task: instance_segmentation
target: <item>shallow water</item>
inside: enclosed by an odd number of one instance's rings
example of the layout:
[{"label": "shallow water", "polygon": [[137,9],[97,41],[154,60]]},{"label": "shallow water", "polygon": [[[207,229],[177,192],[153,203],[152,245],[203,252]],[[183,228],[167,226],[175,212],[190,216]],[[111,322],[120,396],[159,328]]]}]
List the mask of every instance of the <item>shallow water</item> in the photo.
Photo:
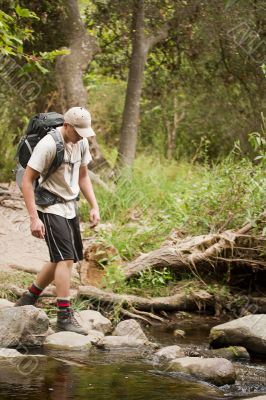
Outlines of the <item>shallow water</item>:
[{"label": "shallow water", "polygon": [[[154,365],[145,354],[131,350],[123,350],[105,351],[93,348],[92,350],[83,352],[76,351],[70,352],[49,351],[43,352],[48,357],[36,358],[36,368],[25,367],[13,361],[0,362],[0,400],[8,400],[12,399],[21,400],[70,400],[74,399],[83,400],[87,399],[100,400],[106,399],[111,400],[162,400],[238,399],[266,393],[266,365],[265,360],[253,360],[242,368],[243,364],[237,363],[241,369],[239,381],[234,385],[218,388],[214,386],[188,377],[181,374],[171,373],[162,366]],[[178,328],[186,330],[187,334],[184,338],[174,337],[172,330],[177,327],[173,326],[166,331],[156,328],[146,330],[150,338],[164,346],[168,345],[177,344],[185,347],[189,344],[198,347],[206,347],[210,327],[217,324],[217,320],[201,317],[194,319],[187,324],[179,324]],[[40,354],[39,350],[35,350],[35,354]]]}]

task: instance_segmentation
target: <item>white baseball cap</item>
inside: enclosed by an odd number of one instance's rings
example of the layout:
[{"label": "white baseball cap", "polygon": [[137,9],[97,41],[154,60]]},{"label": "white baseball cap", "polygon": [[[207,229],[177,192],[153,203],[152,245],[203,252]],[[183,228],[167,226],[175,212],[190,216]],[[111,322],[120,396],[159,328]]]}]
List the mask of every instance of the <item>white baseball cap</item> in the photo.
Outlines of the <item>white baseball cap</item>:
[{"label": "white baseball cap", "polygon": [[86,138],[93,136],[95,136],[95,133],[91,127],[91,116],[89,111],[82,107],[71,107],[64,115],[64,121],[69,124],[73,126],[76,131],[81,137]]}]

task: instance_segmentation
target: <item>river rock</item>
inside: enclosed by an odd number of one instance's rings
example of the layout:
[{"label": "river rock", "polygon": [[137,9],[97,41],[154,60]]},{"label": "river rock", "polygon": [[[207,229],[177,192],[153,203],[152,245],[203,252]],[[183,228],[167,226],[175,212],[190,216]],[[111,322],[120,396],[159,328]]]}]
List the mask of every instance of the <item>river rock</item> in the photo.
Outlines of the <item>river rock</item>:
[{"label": "river rock", "polygon": [[169,361],[173,360],[177,358],[181,358],[185,356],[185,352],[182,350],[180,346],[174,345],[173,346],[169,346],[162,348],[155,353],[154,356],[154,361],[157,362],[162,362]]},{"label": "river rock", "polygon": [[212,357],[218,357],[233,361],[242,360],[250,360],[250,356],[248,352],[244,347],[240,346],[229,346],[231,347],[217,349],[213,349],[209,351]]},{"label": "river rock", "polygon": [[[201,350],[198,355],[208,358],[218,358],[216,357],[224,358],[231,361],[244,360],[250,360],[250,356],[246,349],[244,347],[238,346],[231,346],[225,348],[206,350]],[[191,356],[191,353],[187,355]]]},{"label": "river rock", "polygon": [[15,358],[19,357],[23,357],[23,354],[14,349],[4,348],[0,348],[0,359]]},{"label": "river rock", "polygon": [[185,357],[183,358],[178,358],[172,361],[169,366],[169,370],[176,371],[186,373],[196,377],[196,378],[204,380],[214,384],[220,386],[227,384],[234,384],[236,377],[235,370],[233,364],[228,360],[221,358],[211,358],[189,357]]},{"label": "river rock", "polygon": [[0,308],[10,307],[14,307],[14,303],[11,302],[6,299],[0,298]]},{"label": "river rock", "polygon": [[89,336],[85,336],[74,332],[62,331],[64,332],[58,332],[54,334],[47,337],[44,343],[45,348],[61,350],[88,350],[91,346],[91,341]]},{"label": "river rock", "polygon": [[143,331],[139,323],[133,319],[129,319],[127,320],[121,321],[116,327],[112,334],[112,335],[117,336],[125,336],[139,340],[145,341],[149,342],[147,337]]},{"label": "river rock", "polygon": [[103,316],[100,312],[92,310],[85,310],[78,313],[79,321],[82,325],[83,326],[89,330],[96,330],[101,332],[105,334],[111,331],[112,329],[112,325],[111,321]]},{"label": "river rock", "polygon": [[89,332],[88,330],[88,334],[87,336],[91,343],[95,345],[101,340],[104,338],[104,334],[102,332],[95,330],[90,330]]},{"label": "river rock", "polygon": [[0,309],[0,324],[1,328],[0,333],[0,347],[34,347],[42,345],[46,337],[49,325],[49,320],[45,312],[32,306],[25,306],[21,307],[7,307]]},{"label": "river rock", "polygon": [[243,346],[249,351],[255,353],[266,354],[266,314],[259,314],[255,315],[250,315],[213,327],[210,332],[210,342],[211,346],[216,347],[222,347],[230,345]]},{"label": "river rock", "polygon": [[111,348],[126,348],[130,347],[131,348],[135,348],[142,347],[149,343],[147,341],[133,337],[124,335],[125,336],[106,336],[97,343],[98,347]]}]

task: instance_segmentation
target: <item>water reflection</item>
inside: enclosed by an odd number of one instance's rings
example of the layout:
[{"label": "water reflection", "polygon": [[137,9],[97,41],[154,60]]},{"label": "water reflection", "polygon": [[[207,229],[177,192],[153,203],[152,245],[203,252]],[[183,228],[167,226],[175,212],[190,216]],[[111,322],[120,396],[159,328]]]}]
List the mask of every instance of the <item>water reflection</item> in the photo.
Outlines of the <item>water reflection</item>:
[{"label": "water reflection", "polygon": [[167,400],[176,400],[219,399],[223,398],[222,392],[208,385],[195,383],[175,377],[165,376],[156,374],[156,371],[151,370],[151,366],[136,363],[130,364],[112,363],[114,364],[91,364],[85,365],[48,358],[45,362],[41,361],[39,367],[29,376],[22,376],[17,370],[15,366],[3,361],[0,366],[0,400],[7,400],[13,399],[22,400],[70,400],[74,399],[83,400],[92,398],[95,400],[101,400],[105,399],[112,400],[142,400],[146,399],[155,400],[160,400],[163,398]]}]

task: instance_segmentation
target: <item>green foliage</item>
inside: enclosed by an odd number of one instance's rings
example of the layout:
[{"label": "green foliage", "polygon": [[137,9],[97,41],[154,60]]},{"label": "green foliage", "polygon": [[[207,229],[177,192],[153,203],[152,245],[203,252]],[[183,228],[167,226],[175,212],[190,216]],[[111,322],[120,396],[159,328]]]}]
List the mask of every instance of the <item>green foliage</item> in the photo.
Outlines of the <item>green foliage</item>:
[{"label": "green foliage", "polygon": [[112,264],[110,265],[105,267],[105,275],[102,281],[103,288],[104,287],[109,288],[113,290],[114,292],[119,293],[125,292],[127,286],[124,274],[122,269],[118,265]]},{"label": "green foliage", "polygon": [[9,15],[2,10],[0,10],[0,53],[7,55],[12,55],[19,56],[23,54],[23,40],[29,40],[32,36],[32,31],[26,27],[19,27],[19,18],[34,18],[39,19],[34,12],[31,12],[27,9],[21,8],[18,4],[15,9],[17,16]]},{"label": "green foliage", "polygon": [[5,288],[4,285],[10,284],[15,284],[20,287],[26,289],[27,289],[30,284],[34,281],[35,277],[35,275],[29,273],[23,272],[16,272],[0,271],[0,285],[3,285],[3,286],[0,290],[0,298],[5,298],[11,301],[13,301],[17,300],[17,297],[11,289]]},{"label": "green foliage", "polygon": [[266,122],[264,117],[262,113],[262,131],[261,133],[257,132],[254,132],[249,135],[249,140],[253,148],[258,155],[255,157],[255,161],[259,161],[265,168],[266,164]]},{"label": "green foliage", "polygon": [[165,267],[161,270],[158,270],[150,268],[140,272],[138,277],[134,280],[133,280],[131,285],[134,286],[138,287],[142,289],[150,288],[154,289],[163,287],[163,286],[167,285],[172,281],[174,280],[174,276],[172,271]]}]

